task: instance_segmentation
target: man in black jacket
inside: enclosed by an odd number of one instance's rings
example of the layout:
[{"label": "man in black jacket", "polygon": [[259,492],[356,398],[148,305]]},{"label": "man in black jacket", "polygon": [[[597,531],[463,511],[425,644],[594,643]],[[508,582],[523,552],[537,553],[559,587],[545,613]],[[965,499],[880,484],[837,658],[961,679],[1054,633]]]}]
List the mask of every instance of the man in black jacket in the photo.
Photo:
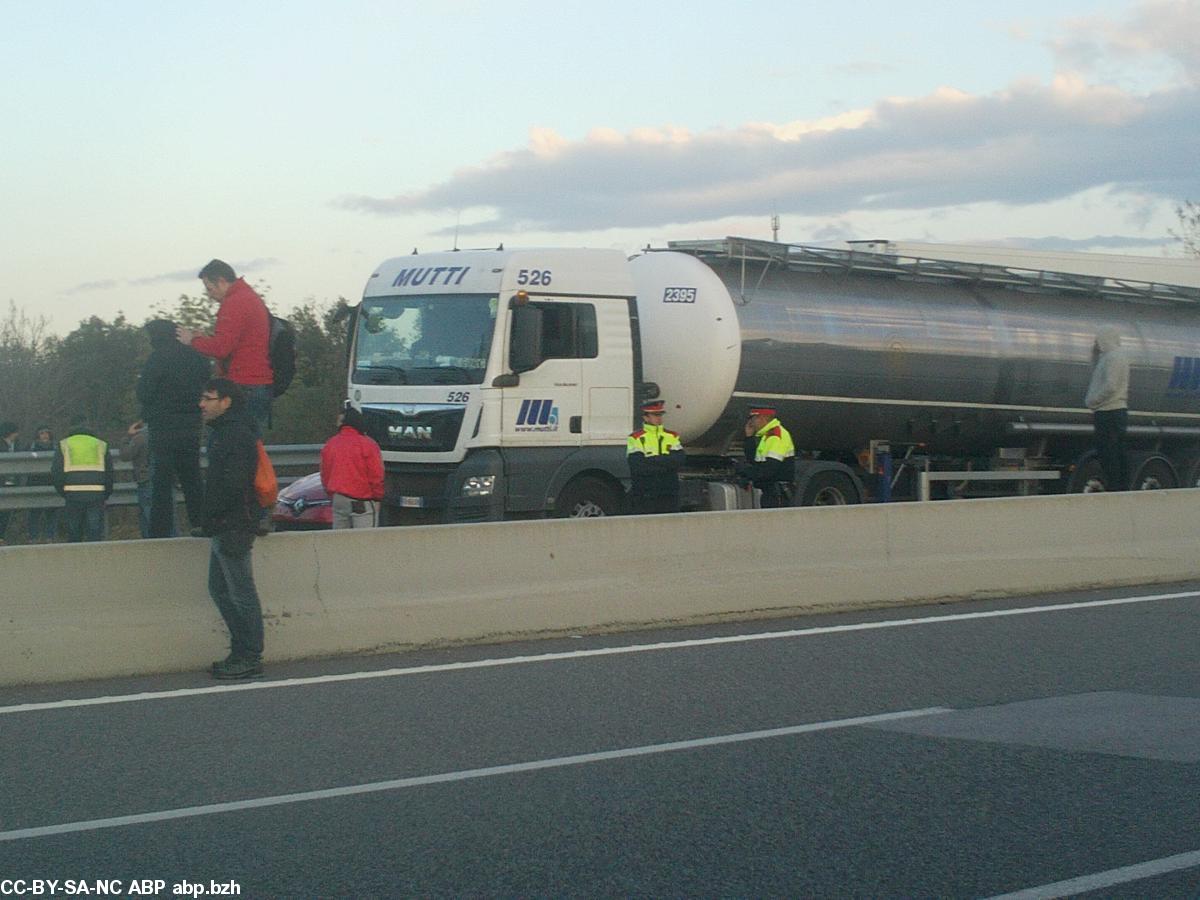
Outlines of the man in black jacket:
[{"label": "man in black jacket", "polygon": [[263,628],[261,606],[253,576],[251,554],[255,536],[257,509],[254,481],[258,457],[254,425],[246,410],[243,392],[239,386],[223,377],[208,380],[199,398],[203,420],[213,429],[208,448],[208,466],[205,484],[202,523],[202,533],[212,538],[208,583],[209,591],[230,633],[231,651],[227,659],[213,664],[212,675],[219,679],[251,678],[262,674]]},{"label": "man in black jacket", "polygon": [[144,325],[153,350],[141,370],[136,390],[141,409],[141,419],[147,424],[151,481],[150,537],[171,537],[174,533],[174,485],[177,479],[183,493],[190,525],[194,527],[200,524],[202,489],[199,460],[201,421],[195,402],[210,375],[210,362],[195,350],[178,342],[175,337],[176,325],[169,320],[157,319]]}]

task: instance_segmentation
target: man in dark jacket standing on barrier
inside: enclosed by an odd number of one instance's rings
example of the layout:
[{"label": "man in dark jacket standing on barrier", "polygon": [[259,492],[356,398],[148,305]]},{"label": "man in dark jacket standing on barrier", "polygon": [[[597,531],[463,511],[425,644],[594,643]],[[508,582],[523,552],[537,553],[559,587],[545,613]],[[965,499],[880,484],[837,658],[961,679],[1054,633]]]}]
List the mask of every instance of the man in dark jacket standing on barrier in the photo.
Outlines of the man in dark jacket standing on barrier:
[{"label": "man in dark jacket standing on barrier", "polygon": [[254,481],[257,464],[257,439],[245,407],[244,394],[239,386],[225,378],[214,378],[208,382],[200,396],[200,407],[204,421],[212,428],[203,505],[203,534],[212,537],[208,583],[209,591],[230,633],[231,651],[226,659],[212,664],[212,675],[219,679],[235,679],[255,677],[262,674],[263,630],[261,606],[253,576],[251,553],[255,536],[257,509]]},{"label": "man in dark jacket standing on barrier", "polygon": [[176,341],[176,325],[168,320],[157,318],[144,326],[153,349],[141,371],[136,391],[143,419],[148,428],[151,487],[150,538],[172,537],[175,511],[174,485],[177,480],[183,493],[190,527],[200,526],[202,495],[199,455],[200,450],[201,418],[195,402],[210,376],[210,364],[200,353]]}]

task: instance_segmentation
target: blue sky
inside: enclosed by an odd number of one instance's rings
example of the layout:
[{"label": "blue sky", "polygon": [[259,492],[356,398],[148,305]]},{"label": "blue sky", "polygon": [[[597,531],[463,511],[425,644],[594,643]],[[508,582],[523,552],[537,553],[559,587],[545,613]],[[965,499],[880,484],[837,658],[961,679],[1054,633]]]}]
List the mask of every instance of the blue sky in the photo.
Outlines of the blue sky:
[{"label": "blue sky", "polygon": [[194,273],[215,255],[269,288],[268,301],[283,311],[300,301],[357,297],[374,266],[389,256],[461,245],[639,246],[731,234],[769,238],[771,213],[781,216],[781,239],[797,242],[859,238],[992,242],[1158,255],[1171,251],[1175,202],[1200,198],[1200,0],[855,3],[852,7],[786,2],[709,3],[457,2],[207,2],[87,0],[68,5],[0,0],[8,41],[0,62],[3,276],[2,301],[47,318],[52,332],[65,333],[87,315],[145,317],[153,305],[200,289]]}]

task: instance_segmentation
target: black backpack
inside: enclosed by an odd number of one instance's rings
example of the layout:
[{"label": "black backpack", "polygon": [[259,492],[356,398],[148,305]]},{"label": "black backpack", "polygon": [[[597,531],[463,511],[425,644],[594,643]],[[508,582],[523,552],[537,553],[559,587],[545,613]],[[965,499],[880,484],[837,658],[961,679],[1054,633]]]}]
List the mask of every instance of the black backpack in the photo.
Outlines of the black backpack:
[{"label": "black backpack", "polygon": [[290,385],[296,373],[296,333],[291,323],[287,320],[269,313],[269,342],[268,351],[269,361],[273,371],[272,389],[274,398],[282,395]]}]

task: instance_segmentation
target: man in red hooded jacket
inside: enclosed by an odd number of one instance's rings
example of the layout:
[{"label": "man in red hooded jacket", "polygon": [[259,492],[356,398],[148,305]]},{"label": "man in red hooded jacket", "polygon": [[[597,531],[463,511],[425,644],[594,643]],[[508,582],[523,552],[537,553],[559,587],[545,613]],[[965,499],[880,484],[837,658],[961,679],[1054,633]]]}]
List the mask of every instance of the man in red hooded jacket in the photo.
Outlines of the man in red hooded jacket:
[{"label": "man in red hooded jacket", "polygon": [[222,260],[213,259],[198,273],[207,294],[219,302],[214,332],[211,337],[181,326],[176,330],[178,339],[204,355],[217,360],[217,375],[226,378],[242,387],[245,396],[246,408],[256,428],[256,436],[260,438],[270,421],[273,375],[269,359],[270,318],[264,300],[241,278],[237,277],[232,267]]},{"label": "man in red hooded jacket", "polygon": [[325,443],[321,453],[320,473],[322,484],[332,500],[333,529],[373,527],[378,524],[378,505],[384,494],[384,472],[379,444],[364,433],[365,423],[361,412],[347,403],[339,421],[339,431]]}]

